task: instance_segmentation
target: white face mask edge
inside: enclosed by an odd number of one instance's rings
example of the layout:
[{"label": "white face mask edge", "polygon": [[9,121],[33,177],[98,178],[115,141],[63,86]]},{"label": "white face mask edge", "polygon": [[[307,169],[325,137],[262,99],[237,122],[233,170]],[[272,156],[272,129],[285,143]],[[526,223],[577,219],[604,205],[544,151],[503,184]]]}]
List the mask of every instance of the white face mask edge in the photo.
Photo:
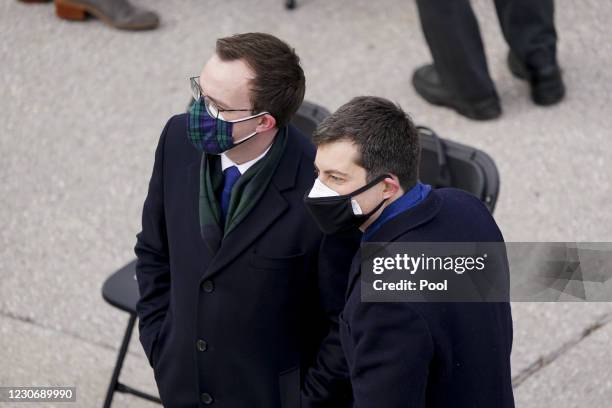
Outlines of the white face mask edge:
[{"label": "white face mask edge", "polygon": [[339,196],[340,194],[326,185],[318,177],[314,183],[312,188],[308,196],[308,197],[312,198],[325,197],[335,196]]},{"label": "white face mask edge", "polygon": [[[340,195],[339,193],[329,187],[317,178],[314,183],[312,188],[308,196],[310,198],[312,198],[338,196]],[[351,203],[354,215],[359,215],[363,214],[363,213],[359,205],[355,199],[351,199]]]}]

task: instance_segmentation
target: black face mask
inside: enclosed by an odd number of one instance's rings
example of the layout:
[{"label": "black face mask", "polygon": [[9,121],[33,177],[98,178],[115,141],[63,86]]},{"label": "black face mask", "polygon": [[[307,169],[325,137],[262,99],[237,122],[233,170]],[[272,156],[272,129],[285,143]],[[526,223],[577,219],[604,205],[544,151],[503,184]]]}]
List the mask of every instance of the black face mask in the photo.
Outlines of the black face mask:
[{"label": "black face mask", "polygon": [[326,234],[332,234],[352,228],[358,227],[365,223],[376,211],[378,211],[387,199],[382,200],[373,210],[366,214],[354,215],[351,199],[374,186],[386,178],[392,176],[385,174],[374,179],[362,187],[349,194],[344,195],[321,197],[309,197],[307,192],[304,198],[304,202],[307,209],[321,230]]}]

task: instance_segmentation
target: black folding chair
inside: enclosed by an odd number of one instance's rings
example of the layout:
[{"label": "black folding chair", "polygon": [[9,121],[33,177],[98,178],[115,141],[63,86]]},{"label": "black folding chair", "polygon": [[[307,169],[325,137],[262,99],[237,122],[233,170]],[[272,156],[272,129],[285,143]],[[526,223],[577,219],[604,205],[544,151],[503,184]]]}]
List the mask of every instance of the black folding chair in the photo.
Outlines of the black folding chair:
[{"label": "black folding chair", "polygon": [[119,381],[119,377],[128,349],[133,330],[136,320],[136,303],[139,297],[138,289],[135,272],[136,259],[129,263],[111,275],[105,282],[102,289],[102,296],[109,304],[122,310],[129,314],[129,319],[122,342],[105,399],[104,408],[110,408],[115,391],[116,392],[129,393],[138,397],[162,404],[158,397],[143,392],[128,386]]},{"label": "black folding chair", "polygon": [[304,101],[292,119],[291,124],[298,128],[305,136],[311,137],[317,127],[326,117],[330,115],[330,112],[325,108],[312,102]]},{"label": "black folding chair", "polygon": [[432,129],[422,126],[418,126],[422,151],[421,153],[420,180],[435,187],[455,187],[466,191],[474,195],[484,203],[492,214],[498,198],[500,184],[499,174],[495,164],[491,157],[481,150],[453,141],[441,138]]},{"label": "black folding chair", "polygon": [[[129,393],[138,397],[162,404],[159,398],[130,387],[120,382],[119,377],[126,355],[137,317],[136,312],[136,304],[139,298],[139,292],[135,274],[135,259],[112,274],[103,284],[102,293],[103,298],[111,305],[129,314],[129,319],[119,351],[108,389],[103,408],[110,408],[115,391],[116,392]],[[302,131],[306,135],[310,136],[316,127],[330,113],[324,108],[305,100],[292,120],[292,124]]]}]

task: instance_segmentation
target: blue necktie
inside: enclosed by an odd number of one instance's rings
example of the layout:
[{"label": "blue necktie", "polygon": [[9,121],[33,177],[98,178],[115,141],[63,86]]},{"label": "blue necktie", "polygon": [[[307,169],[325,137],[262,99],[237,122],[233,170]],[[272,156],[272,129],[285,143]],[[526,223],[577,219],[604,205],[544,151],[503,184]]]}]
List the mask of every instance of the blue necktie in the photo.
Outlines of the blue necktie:
[{"label": "blue necktie", "polygon": [[231,166],[224,170],[224,184],[221,196],[221,205],[223,216],[223,221],[225,221],[229,205],[232,188],[241,175],[241,174],[236,166]]}]

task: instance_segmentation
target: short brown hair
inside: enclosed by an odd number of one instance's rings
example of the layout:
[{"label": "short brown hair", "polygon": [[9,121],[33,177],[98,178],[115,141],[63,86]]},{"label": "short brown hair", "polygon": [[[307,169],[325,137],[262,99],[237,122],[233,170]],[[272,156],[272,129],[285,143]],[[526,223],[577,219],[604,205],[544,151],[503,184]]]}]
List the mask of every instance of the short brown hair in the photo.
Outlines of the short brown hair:
[{"label": "short brown hair", "polygon": [[276,37],[265,33],[244,33],[218,39],[216,43],[216,52],[221,60],[230,61],[242,59],[255,72],[255,77],[252,82],[251,97],[254,112],[268,111],[276,119],[277,127],[281,128],[287,125],[302,103],[305,91],[305,77],[295,50]]},{"label": "short brown hair", "polygon": [[419,175],[420,153],[420,143],[417,129],[409,116],[397,105],[383,98],[371,96],[362,96],[354,98],[342,106],[335,112],[321,123],[313,134],[313,140],[316,146],[341,140],[348,140],[355,143],[360,153],[360,158],[356,164],[364,168],[367,172],[367,182],[385,173],[391,173],[397,176],[404,191],[408,191],[416,184]]}]

